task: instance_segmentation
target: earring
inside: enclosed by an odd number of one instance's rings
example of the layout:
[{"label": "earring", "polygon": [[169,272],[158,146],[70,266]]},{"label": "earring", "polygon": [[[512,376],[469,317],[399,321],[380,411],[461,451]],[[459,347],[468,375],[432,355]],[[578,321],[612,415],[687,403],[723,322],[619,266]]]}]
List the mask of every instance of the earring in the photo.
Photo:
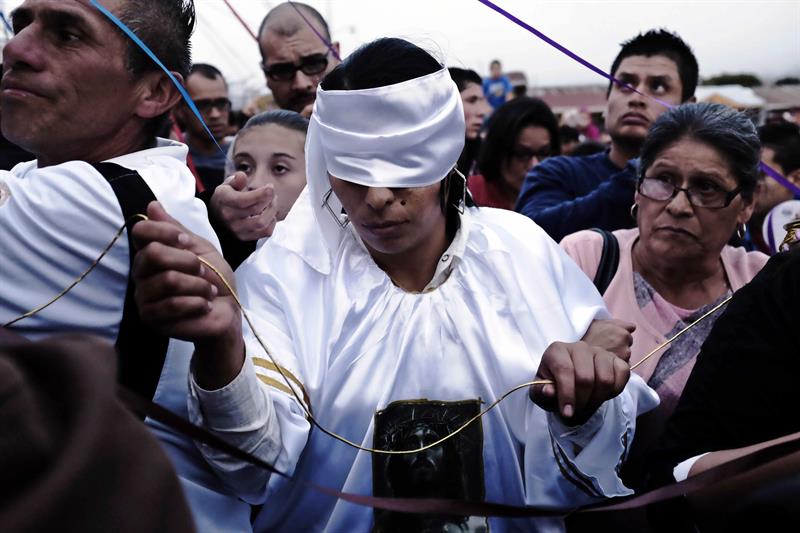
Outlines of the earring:
[{"label": "earring", "polygon": [[349,223],[349,218],[347,218],[346,213],[343,221],[338,214],[336,214],[329,204],[329,199],[333,193],[332,188],[327,191],[323,197],[322,207],[325,207],[338,226],[343,230]]},{"label": "earring", "polygon": [[637,219],[638,207],[638,205],[639,204],[635,203],[631,206],[630,213],[631,217],[635,220]]},{"label": "earring", "polygon": [[737,227],[737,233],[736,231],[737,236],[740,240],[744,238],[747,232],[747,228],[746,223],[742,223],[741,225]]}]

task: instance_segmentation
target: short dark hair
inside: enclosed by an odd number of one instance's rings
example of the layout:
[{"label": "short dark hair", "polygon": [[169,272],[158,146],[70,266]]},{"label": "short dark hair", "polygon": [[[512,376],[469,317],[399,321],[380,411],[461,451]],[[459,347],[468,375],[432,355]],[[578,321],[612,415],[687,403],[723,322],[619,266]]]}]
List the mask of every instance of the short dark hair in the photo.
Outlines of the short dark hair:
[{"label": "short dark hair", "polygon": [[490,117],[486,136],[482,144],[478,164],[479,170],[487,181],[503,182],[502,167],[509,159],[520,131],[529,126],[537,126],[545,128],[549,132],[552,156],[560,154],[561,148],[558,121],[547,104],[538,98],[526,97],[518,97],[500,106]]},{"label": "short dark hair", "polygon": [[800,135],[775,149],[774,161],[780,165],[784,175],[787,175],[799,169],[800,169]]},{"label": "short dark hair", "polygon": [[792,140],[800,135],[800,126],[786,121],[780,121],[782,122],[766,124],[758,128],[758,135],[763,147],[768,147],[774,150]]},{"label": "short dark hair", "polygon": [[750,201],[760,175],[760,154],[761,146],[755,126],[747,116],[721,104],[703,103],[688,103],[672,108],[661,115],[652,125],[643,145],[640,155],[640,179],[644,176],[647,170],[662,152],[683,138],[692,138],[715,149],[728,164],[739,186],[742,190],[741,195],[745,200]]},{"label": "short dark hair", "polygon": [[[195,27],[196,15],[193,0],[126,0],[119,17],[122,22],[149,47],[169,71],[177,72],[186,80],[191,68],[191,48],[190,39]],[[122,33],[127,43],[127,68],[135,75],[161,69],[157,64],[135,43]],[[144,132],[148,140],[156,136],[169,120],[169,112],[150,120]]]},{"label": "short dark hair", "polygon": [[496,65],[501,66],[501,64],[500,60],[496,59],[495,59],[490,62],[490,67]]},{"label": "short dark hair", "polygon": [[[191,48],[190,39],[196,24],[194,0],[126,0],[119,18],[147,45],[169,70],[179,73],[184,79],[188,76],[191,66]],[[128,43],[127,67],[135,74],[160,69],[153,60],[126,36]]]},{"label": "short dark hair", "polygon": [[[615,76],[622,61],[626,58],[632,56],[665,56],[676,64],[682,87],[681,101],[685,102],[693,96],[698,83],[699,69],[696,58],[690,47],[676,34],[664,29],[657,29],[642,33],[622,43],[622,47],[611,67],[611,75]],[[610,82],[607,91],[607,98],[609,94],[614,82]]]},{"label": "short dark hair", "polygon": [[[285,10],[295,11],[295,7],[319,24],[322,30],[321,32],[322,36],[329,41],[331,40],[330,32],[328,24],[321,14],[314,8],[306,4],[299,2],[285,2],[270,10],[265,16],[260,25],[259,30],[257,35],[260,40],[271,17]],[[287,32],[290,35],[294,34],[297,30],[293,29]]]},{"label": "short dark hair", "polygon": [[189,76],[196,74],[201,75],[201,76],[210,80],[215,80],[218,78],[222,78],[224,82],[224,76],[220,70],[213,66],[209,64],[203,63],[196,63],[192,65],[189,74]]},{"label": "short dark hair", "polygon": [[455,83],[460,93],[467,88],[467,83],[473,83],[482,86],[482,79],[475,71],[456,67],[449,67],[448,70],[452,79]]}]

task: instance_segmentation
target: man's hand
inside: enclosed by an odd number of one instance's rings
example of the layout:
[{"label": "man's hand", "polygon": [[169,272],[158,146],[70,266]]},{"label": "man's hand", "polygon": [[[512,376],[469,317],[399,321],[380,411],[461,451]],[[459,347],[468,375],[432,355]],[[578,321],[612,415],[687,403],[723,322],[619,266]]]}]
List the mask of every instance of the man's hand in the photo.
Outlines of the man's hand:
[{"label": "man's hand", "polygon": [[621,320],[613,319],[608,319],[604,320],[594,320],[581,340],[589,345],[607,350],[628,361],[631,355],[631,347],[633,340],[632,334],[636,328],[635,324]]},{"label": "man's hand", "polygon": [[568,343],[555,342],[545,350],[535,380],[552,380],[555,385],[537,385],[530,388],[530,396],[533,401],[545,410],[558,412],[568,425],[581,425],[606,401],[618,395],[624,388],[630,376],[630,368],[626,360],[601,348],[591,346],[584,342]]},{"label": "man's hand", "polygon": [[149,220],[138,222],[131,233],[138,248],[132,271],[136,286],[136,301],[143,321],[169,336],[190,341],[201,341],[222,335],[234,325],[240,323],[239,311],[230,292],[217,275],[199,261],[201,257],[216,267],[233,286],[234,278],[231,269],[213,246],[207,241],[192,233],[167,214],[158,202],[153,202],[147,207]]},{"label": "man's hand", "polygon": [[216,188],[210,203],[210,207],[214,215],[241,241],[253,241],[266,237],[271,236],[277,222],[277,198],[272,185],[267,185],[251,190],[246,190],[247,184],[247,176],[242,172],[238,172]]},{"label": "man's hand", "polygon": [[136,284],[135,298],[142,320],[165,335],[195,343],[194,373],[198,382],[203,388],[216,389],[228,384],[239,372],[244,359],[244,343],[242,335],[240,310],[230,291],[215,272],[201,262],[201,258],[213,265],[235,290],[233,272],[217,250],[207,241],[192,233],[167,214],[158,202],[150,202],[147,212],[149,220],[138,222],[131,233],[138,250],[133,265],[132,274]]}]

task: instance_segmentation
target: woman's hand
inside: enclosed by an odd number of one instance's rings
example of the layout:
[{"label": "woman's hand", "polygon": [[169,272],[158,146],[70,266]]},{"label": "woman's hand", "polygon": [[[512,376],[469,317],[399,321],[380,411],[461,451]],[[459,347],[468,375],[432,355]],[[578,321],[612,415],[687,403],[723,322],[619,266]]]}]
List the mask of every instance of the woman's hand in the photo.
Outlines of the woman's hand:
[{"label": "woman's hand", "polygon": [[273,185],[264,185],[249,191],[245,190],[247,186],[247,176],[242,172],[238,172],[216,188],[210,202],[210,208],[214,215],[218,219],[241,241],[252,241],[271,236],[277,222],[277,212],[278,206]]},{"label": "woman's hand", "polygon": [[146,213],[150,219],[138,222],[131,233],[139,250],[134,261],[132,274],[136,284],[136,302],[143,321],[166,336],[195,342],[195,376],[202,387],[212,389],[220,388],[232,380],[240,370],[244,355],[240,310],[231,292],[218,275],[200,261],[201,257],[217,269],[235,290],[233,273],[228,265],[211,243],[192,233],[167,214],[158,202],[151,202]]},{"label": "woman's hand", "polygon": [[617,396],[624,388],[630,376],[630,367],[625,360],[612,353],[581,341],[574,343],[555,342],[545,349],[535,380],[552,380],[554,385],[536,385],[530,388],[530,397],[534,402],[545,410],[558,412],[568,425],[579,425],[585,422],[604,402]]},{"label": "woman's hand", "polygon": [[615,354],[626,361],[630,360],[633,339],[632,334],[636,328],[635,324],[621,320],[613,319],[606,319],[604,320],[594,320],[581,340],[586,343],[595,347],[602,348]]}]

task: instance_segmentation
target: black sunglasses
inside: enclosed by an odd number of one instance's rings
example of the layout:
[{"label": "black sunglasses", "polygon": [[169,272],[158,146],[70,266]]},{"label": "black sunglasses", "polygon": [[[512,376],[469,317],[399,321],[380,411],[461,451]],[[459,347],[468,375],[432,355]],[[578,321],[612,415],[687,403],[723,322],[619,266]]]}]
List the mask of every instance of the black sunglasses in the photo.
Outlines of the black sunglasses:
[{"label": "black sunglasses", "polygon": [[212,111],[212,109],[216,109],[221,112],[231,111],[232,103],[228,98],[219,98],[215,99],[205,99],[195,100],[194,102],[198,110],[202,113],[208,113]]},{"label": "black sunglasses", "polygon": [[291,81],[295,76],[298,70],[302,71],[305,75],[312,76],[318,75],[324,72],[328,65],[327,53],[318,53],[302,57],[299,64],[291,63],[278,63],[268,66],[262,62],[262,68],[266,76],[273,81]]}]

